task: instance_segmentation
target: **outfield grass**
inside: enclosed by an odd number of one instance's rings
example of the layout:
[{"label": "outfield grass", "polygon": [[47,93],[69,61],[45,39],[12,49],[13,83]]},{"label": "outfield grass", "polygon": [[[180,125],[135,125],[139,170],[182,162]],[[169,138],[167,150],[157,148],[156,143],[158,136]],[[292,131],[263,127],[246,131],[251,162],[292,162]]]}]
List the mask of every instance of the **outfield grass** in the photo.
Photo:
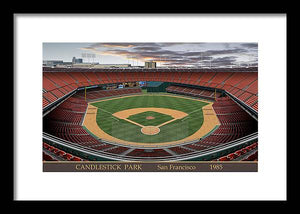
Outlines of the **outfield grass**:
[{"label": "outfield grass", "polygon": [[[208,104],[206,103],[190,99],[186,99],[177,97],[154,95],[143,95],[139,96],[135,96],[98,102],[91,105],[98,107],[96,119],[98,126],[106,133],[119,139],[133,142],[148,143],[168,142],[173,141],[180,140],[189,136],[196,132],[201,126],[203,122],[203,116],[202,107]],[[160,132],[157,134],[152,136],[141,133],[141,127],[124,120],[113,117],[112,114],[123,110],[135,108],[144,108],[146,107],[167,108],[181,111],[191,115],[189,115],[182,119],[174,121],[164,126],[160,127]],[[158,120],[146,120],[144,119],[146,115],[141,113],[138,115],[132,115],[133,119],[140,121],[137,123],[146,123],[147,125],[151,124],[151,121],[155,124],[159,124],[166,120],[170,120],[169,115],[157,115],[161,113],[154,112]],[[159,120],[158,116],[160,116],[162,120],[158,121]]]}]

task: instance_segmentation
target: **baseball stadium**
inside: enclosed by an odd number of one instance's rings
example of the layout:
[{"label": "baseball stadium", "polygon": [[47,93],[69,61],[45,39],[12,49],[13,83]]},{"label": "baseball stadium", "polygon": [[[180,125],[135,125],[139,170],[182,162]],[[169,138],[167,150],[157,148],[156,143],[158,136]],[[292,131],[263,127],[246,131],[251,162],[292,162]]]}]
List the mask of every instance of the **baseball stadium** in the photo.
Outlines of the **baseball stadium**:
[{"label": "baseball stadium", "polygon": [[135,67],[101,68],[59,67],[43,66],[43,161],[50,161],[258,161],[258,67],[208,68],[141,68]]}]

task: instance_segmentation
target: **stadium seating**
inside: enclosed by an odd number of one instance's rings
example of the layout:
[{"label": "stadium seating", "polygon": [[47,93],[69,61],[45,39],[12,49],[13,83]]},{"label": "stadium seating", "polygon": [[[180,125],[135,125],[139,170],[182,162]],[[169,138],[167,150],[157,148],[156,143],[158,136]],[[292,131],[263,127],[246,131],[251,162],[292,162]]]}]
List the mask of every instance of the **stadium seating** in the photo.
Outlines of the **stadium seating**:
[{"label": "stadium seating", "polygon": [[97,88],[93,89],[91,89],[87,91],[86,96],[84,91],[79,92],[74,96],[73,96],[74,98],[85,99],[85,95],[88,102],[89,101],[98,99],[106,97],[118,96],[122,95],[131,94],[141,93],[143,91],[139,88],[125,88],[121,89],[105,90],[100,90]]},{"label": "stadium seating", "polygon": [[[107,97],[120,96],[128,94],[142,93],[140,88],[129,88],[106,90],[99,90],[99,88],[88,89],[85,94],[84,90],[78,91],[73,95],[65,100],[57,107],[45,116],[44,124],[43,128],[45,132],[86,148],[111,154],[115,154],[124,155],[128,157],[170,157],[174,155],[182,155],[211,148],[216,146],[221,145],[245,136],[257,131],[257,122],[229,97],[221,97],[221,93],[217,92],[215,94],[214,88],[225,90],[250,107],[257,111],[258,109],[258,93],[257,82],[258,84],[257,72],[151,72],[133,72],[127,71],[117,72],[74,71],[70,72],[43,72],[43,108],[47,106],[80,87],[102,84],[142,81],[163,81],[167,82],[189,84],[208,87],[212,90],[207,90],[185,86],[171,85],[166,88],[167,92],[175,93],[209,99],[215,100],[213,106],[221,125],[213,131],[210,135],[201,139],[197,142],[182,146],[174,146],[167,149],[136,149],[130,150],[126,147],[113,145],[102,141],[90,135],[81,125],[89,101],[95,100]],[[81,159],[49,145],[43,148],[48,151],[43,153],[44,160],[57,160],[61,159],[77,161]],[[224,157],[219,158],[218,160],[233,160],[242,156],[251,151],[252,147],[242,149]],[[256,160],[255,152],[252,156],[244,159]]]},{"label": "stadium seating", "polygon": [[[172,151],[172,154],[164,149],[156,149],[149,151],[141,149],[136,149],[126,154],[126,156],[133,157],[164,157],[171,156],[173,154],[180,155],[202,150],[222,144],[226,143],[247,135],[255,131],[255,127],[253,124],[253,119],[228,97],[217,98],[219,99],[212,105],[215,111],[220,120],[221,124],[211,135],[195,143],[183,146],[172,147],[168,149]],[[50,134],[52,134],[66,140],[88,148],[112,154],[122,154],[130,148],[119,146],[111,145],[107,143],[104,143],[90,136],[78,123],[78,119],[68,112],[64,108],[81,110],[82,106],[77,107],[74,103],[80,104],[84,103],[81,98],[76,98],[72,97],[68,99],[73,102],[66,101],[47,116],[48,118],[45,127],[45,131]],[[61,156],[69,160],[72,157],[67,157],[66,154],[62,154]],[[229,160],[232,160],[236,154],[226,158]],[[56,115],[53,118],[51,114]],[[54,148],[52,148],[52,152],[54,152]]]},{"label": "stadium seating", "polygon": [[172,155],[163,149],[153,149],[149,150],[145,149],[136,149],[127,154],[128,156],[141,157],[161,157],[172,156]]},{"label": "stadium seating", "polygon": [[178,147],[174,147],[168,148],[168,149],[178,154],[185,154],[193,152],[192,151],[192,150],[185,148],[181,146],[176,146]]},{"label": "stadium seating", "polygon": [[85,160],[81,158],[65,152],[48,144],[44,142],[43,143],[43,160],[46,161],[58,161],[62,159],[64,160],[73,161],[81,161]]},{"label": "stadium seating", "polygon": [[106,152],[116,154],[120,154],[128,150],[130,148],[120,146],[116,146],[107,150],[106,151]]},{"label": "stadium seating", "polygon": [[[92,71],[80,72],[75,72],[43,72],[43,87],[44,91],[43,96],[43,107],[45,107],[56,100],[62,97],[66,94],[74,90],[78,87],[109,83],[113,83],[141,81],[162,81],[188,84],[211,87],[225,90],[234,95],[238,95],[238,98],[257,111],[257,105],[255,105],[255,99],[254,94],[257,98],[258,91],[257,84],[258,83],[257,72],[127,72],[96,72]],[[211,96],[207,91],[202,96]],[[194,94],[199,94],[199,91],[194,91]],[[251,100],[247,101],[251,96]]]},{"label": "stadium seating", "polygon": [[223,97],[221,98],[217,98],[216,102],[214,102],[213,107],[219,120],[221,124],[213,133],[196,143],[185,145],[185,147],[198,151],[229,142],[248,135],[256,131],[257,131],[257,124],[254,119],[250,116],[240,107],[232,100],[228,97]]},{"label": "stadium seating", "polygon": [[[44,131],[52,135],[56,136],[73,143],[86,147],[97,150],[105,150],[114,146],[106,144],[96,139],[89,134],[81,125],[87,106],[87,102],[82,92],[70,97],[61,104],[47,115],[45,116],[44,125]],[[87,92],[87,99],[98,99],[102,97],[122,95],[125,94],[140,93],[142,89],[136,88],[125,88],[127,89],[108,90],[104,90],[94,89]],[[119,152],[125,151],[123,147],[118,147],[106,152],[117,154]],[[95,95],[92,98],[91,94]],[[62,156],[65,157],[65,155]]]},{"label": "stadium seating", "polygon": [[[236,160],[237,158],[241,161],[253,161],[258,159],[258,155],[257,149],[258,143],[256,142],[244,148],[238,150],[225,156],[218,158],[217,161],[229,161]],[[256,150],[253,152],[251,151]]]},{"label": "stadium seating", "polygon": [[[48,114],[44,126],[44,131],[68,141],[88,148],[114,154],[121,154],[129,149],[125,147],[112,145],[100,141],[89,135],[89,133],[84,130],[80,124],[84,115],[87,104],[83,96],[76,95],[69,98],[59,106]],[[228,97],[220,97],[214,102],[213,107],[218,117],[221,124],[211,135],[195,143],[183,146],[171,147],[170,150],[177,155],[189,153],[202,150],[226,143],[242,137],[254,132],[257,128],[256,124],[252,118],[232,100]],[[139,149],[136,149],[125,155],[135,157],[149,157],[172,156],[172,154],[162,149],[156,149],[151,151],[147,151]],[[93,89],[90,93],[96,93],[97,90]],[[123,90],[128,92],[128,88]],[[112,95],[107,93],[107,96]],[[232,157],[229,158],[231,161]]]},{"label": "stadium seating", "polygon": [[215,99],[215,97],[220,97],[221,94],[218,92],[210,91],[194,88],[179,86],[168,86],[166,89],[167,92],[181,94],[186,95],[203,98],[208,99]]},{"label": "stadium seating", "polygon": [[256,151],[256,152],[250,155],[246,158],[242,159],[242,161],[257,161],[258,159],[258,151]]}]

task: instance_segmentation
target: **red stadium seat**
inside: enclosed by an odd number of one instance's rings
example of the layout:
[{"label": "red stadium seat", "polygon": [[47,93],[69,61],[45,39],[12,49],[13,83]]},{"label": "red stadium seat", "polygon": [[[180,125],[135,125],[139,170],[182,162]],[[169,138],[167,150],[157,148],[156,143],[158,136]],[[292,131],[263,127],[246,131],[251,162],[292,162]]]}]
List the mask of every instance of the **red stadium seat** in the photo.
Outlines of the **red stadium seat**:
[{"label": "red stadium seat", "polygon": [[60,151],[56,154],[61,157],[62,157],[66,155],[66,152],[62,151]]},{"label": "red stadium seat", "polygon": [[238,152],[237,150],[234,154],[238,157],[243,154],[242,152],[238,150]]},{"label": "red stadium seat", "polygon": [[228,155],[227,156],[229,160],[231,160],[235,159],[237,156],[233,153]]},{"label": "red stadium seat", "polygon": [[74,156],[71,158],[71,161],[82,161],[82,159],[78,157]]},{"label": "red stadium seat", "polygon": [[71,160],[73,156],[71,154],[67,153],[64,155],[64,158],[66,158],[64,159]]},{"label": "red stadium seat", "polygon": [[230,159],[226,156],[220,158],[217,160],[222,161],[228,161]]}]

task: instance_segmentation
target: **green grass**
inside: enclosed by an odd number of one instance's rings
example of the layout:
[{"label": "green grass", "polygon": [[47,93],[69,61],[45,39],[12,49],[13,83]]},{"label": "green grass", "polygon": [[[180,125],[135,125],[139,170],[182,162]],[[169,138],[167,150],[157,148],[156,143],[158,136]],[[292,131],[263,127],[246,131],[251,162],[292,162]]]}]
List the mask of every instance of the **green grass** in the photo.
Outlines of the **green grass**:
[{"label": "green grass", "polygon": [[[130,120],[138,123],[144,126],[157,126],[161,124],[170,120],[175,119],[169,115],[164,114],[156,112],[150,111],[146,111],[148,112],[145,112],[133,115],[127,118]],[[153,119],[145,119],[149,116],[151,116],[155,118]]]},{"label": "green grass", "polygon": [[[142,95],[140,96],[126,97],[118,99],[103,101],[91,104],[99,108],[97,112],[96,120],[99,127],[106,133],[119,139],[133,142],[148,143],[166,142],[180,140],[189,136],[196,132],[201,126],[203,122],[203,114],[201,108],[208,104],[203,102],[190,99],[186,99],[177,97],[173,97],[156,95]],[[174,121],[164,126],[160,127],[160,132],[156,135],[145,135],[141,133],[141,127],[123,120],[115,118],[111,114],[127,109],[138,108],[144,108],[146,107],[168,108],[172,109],[182,111],[190,115],[182,119]],[[153,120],[149,120],[149,122]]]}]

